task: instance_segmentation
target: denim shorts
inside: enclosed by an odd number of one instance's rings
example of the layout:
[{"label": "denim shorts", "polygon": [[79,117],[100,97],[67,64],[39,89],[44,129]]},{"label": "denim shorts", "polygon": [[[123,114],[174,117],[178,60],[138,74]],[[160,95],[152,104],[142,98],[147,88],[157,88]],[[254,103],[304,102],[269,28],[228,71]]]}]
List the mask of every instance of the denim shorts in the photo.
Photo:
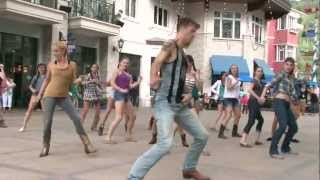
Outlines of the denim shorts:
[{"label": "denim shorts", "polygon": [[128,102],[129,98],[129,94],[127,93],[123,93],[116,91],[115,90],[114,95],[113,97],[115,101],[121,101]]},{"label": "denim shorts", "polygon": [[218,106],[220,104],[224,105],[222,104],[224,104],[224,99],[219,98],[217,101]]},{"label": "denim shorts", "polygon": [[240,106],[239,101],[237,98],[224,98],[223,103],[225,108],[226,107],[231,106],[232,108],[239,107]]}]

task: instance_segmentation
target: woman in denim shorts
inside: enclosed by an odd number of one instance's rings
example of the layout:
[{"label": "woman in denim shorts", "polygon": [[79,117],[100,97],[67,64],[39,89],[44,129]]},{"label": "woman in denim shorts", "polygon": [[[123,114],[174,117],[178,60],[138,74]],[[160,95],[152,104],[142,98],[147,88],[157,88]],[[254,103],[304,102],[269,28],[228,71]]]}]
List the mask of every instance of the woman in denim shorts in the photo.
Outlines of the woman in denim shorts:
[{"label": "woman in denim shorts", "polygon": [[225,127],[228,122],[231,119],[232,115],[232,111],[234,114],[234,123],[232,131],[232,137],[241,137],[241,136],[238,132],[238,126],[241,115],[240,108],[239,100],[240,94],[240,87],[241,83],[239,79],[239,69],[237,65],[231,65],[229,72],[229,74],[226,79],[225,81],[225,85],[224,96],[223,95],[224,101],[224,105],[226,113],[225,119],[224,120],[221,124],[219,131],[218,137],[223,139],[227,139],[227,138],[224,134]]}]

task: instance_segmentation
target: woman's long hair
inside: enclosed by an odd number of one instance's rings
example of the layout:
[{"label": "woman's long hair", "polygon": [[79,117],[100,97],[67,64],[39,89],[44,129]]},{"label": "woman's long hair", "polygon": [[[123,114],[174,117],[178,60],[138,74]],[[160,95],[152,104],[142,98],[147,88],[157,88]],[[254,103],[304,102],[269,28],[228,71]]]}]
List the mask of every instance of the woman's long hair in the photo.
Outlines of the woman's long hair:
[{"label": "woman's long hair", "polygon": [[265,75],[262,67],[256,67],[254,70],[253,77],[254,79],[256,75],[256,71],[259,69],[261,69],[263,74],[262,75],[260,79],[261,80],[265,80]]},{"label": "woman's long hair", "polygon": [[186,59],[188,63],[192,64],[193,70],[196,71],[197,71],[194,61],[193,57],[190,55],[186,55]]},{"label": "woman's long hair", "polygon": [[36,67],[37,71],[35,77],[35,81],[33,82],[32,87],[34,87],[36,83],[40,76],[39,68],[42,66],[45,67],[45,73],[43,74],[46,74],[47,68],[46,64],[42,63],[40,63],[37,65],[37,69]]},{"label": "woman's long hair", "polygon": [[231,71],[233,66],[237,67],[238,71],[236,75],[236,77],[239,77],[239,68],[236,64],[232,64],[229,69],[229,75],[232,75],[232,71]]},{"label": "woman's long hair", "polygon": [[96,64],[92,64],[90,67],[90,73],[89,74],[91,79],[93,79],[93,74],[91,70],[91,67],[95,65],[96,65],[98,69],[97,74],[97,79],[100,80],[100,73],[99,69],[100,71],[100,66],[99,65],[95,63]]}]

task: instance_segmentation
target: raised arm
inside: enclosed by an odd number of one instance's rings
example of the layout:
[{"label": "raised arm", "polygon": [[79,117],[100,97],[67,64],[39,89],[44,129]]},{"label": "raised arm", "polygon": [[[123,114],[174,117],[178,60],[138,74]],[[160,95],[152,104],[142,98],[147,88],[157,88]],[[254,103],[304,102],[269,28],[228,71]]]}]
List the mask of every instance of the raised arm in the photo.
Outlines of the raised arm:
[{"label": "raised arm", "polygon": [[152,65],[151,70],[150,87],[155,90],[157,90],[160,86],[160,69],[163,63],[168,62],[170,58],[172,55],[173,50],[175,46],[173,41],[171,41],[164,44],[160,52]]},{"label": "raised arm", "polygon": [[272,87],[284,78],[284,74],[282,73],[281,73],[275,77],[267,86],[267,88],[271,88]]},{"label": "raised arm", "polygon": [[130,89],[133,89],[137,87],[137,85],[138,87],[142,80],[142,77],[140,76],[137,81],[133,83],[133,81],[131,77],[130,84]]},{"label": "raised arm", "polygon": [[218,83],[219,85],[219,80],[215,82],[211,88],[211,90],[214,94],[218,94],[220,92],[217,91]]},{"label": "raised arm", "polygon": [[228,76],[226,79],[226,88],[228,89],[232,89],[238,84],[239,80],[237,79],[235,83],[232,83],[232,79]]}]

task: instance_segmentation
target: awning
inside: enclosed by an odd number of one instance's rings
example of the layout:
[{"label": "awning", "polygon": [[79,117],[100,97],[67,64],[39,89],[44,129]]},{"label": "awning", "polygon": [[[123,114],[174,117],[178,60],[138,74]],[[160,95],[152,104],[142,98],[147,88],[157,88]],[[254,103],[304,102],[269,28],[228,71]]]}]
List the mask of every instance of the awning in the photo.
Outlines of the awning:
[{"label": "awning", "polygon": [[238,66],[239,67],[239,71],[240,81],[245,82],[250,82],[251,80],[250,74],[247,62],[246,61],[243,57],[237,56],[227,56],[217,55],[213,55],[211,58],[211,64],[213,72],[213,74],[218,75],[223,71],[228,72],[231,65],[234,64]]},{"label": "awning", "polygon": [[265,76],[265,80],[268,82],[270,82],[273,78],[275,74],[274,73],[270,68],[268,64],[265,64],[267,63],[263,60],[259,59],[254,59],[254,61],[256,64],[258,66],[262,68]]}]

